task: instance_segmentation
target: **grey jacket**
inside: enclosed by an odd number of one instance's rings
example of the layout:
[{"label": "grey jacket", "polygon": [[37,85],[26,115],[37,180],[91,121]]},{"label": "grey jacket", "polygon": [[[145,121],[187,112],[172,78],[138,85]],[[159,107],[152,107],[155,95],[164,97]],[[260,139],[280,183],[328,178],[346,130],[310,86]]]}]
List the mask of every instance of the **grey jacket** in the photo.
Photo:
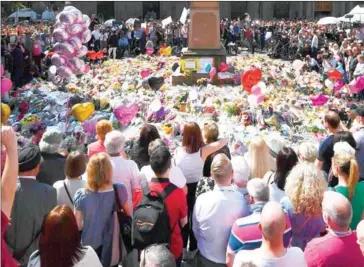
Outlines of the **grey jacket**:
[{"label": "grey jacket", "polygon": [[[19,178],[18,180],[17,189],[11,214],[11,223],[5,235],[5,240],[9,248],[10,253],[19,252],[27,247],[38,233],[40,231],[44,217],[50,211],[57,205],[57,196],[56,189],[48,185],[39,182],[34,179],[28,178]],[[27,265],[30,256],[34,251],[38,249],[39,238],[36,239],[28,249],[24,256],[20,261],[21,266]]]}]

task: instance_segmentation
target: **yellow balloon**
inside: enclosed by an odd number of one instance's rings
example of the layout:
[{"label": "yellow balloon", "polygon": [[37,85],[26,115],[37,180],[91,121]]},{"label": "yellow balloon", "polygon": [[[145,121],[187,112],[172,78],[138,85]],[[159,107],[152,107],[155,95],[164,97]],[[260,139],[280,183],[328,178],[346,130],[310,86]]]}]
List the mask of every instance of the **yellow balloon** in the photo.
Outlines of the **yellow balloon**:
[{"label": "yellow balloon", "polygon": [[72,107],[72,114],[77,120],[82,122],[88,119],[93,113],[95,109],[94,104],[90,102],[86,102],[88,103],[81,103],[77,104]]},{"label": "yellow balloon", "polygon": [[1,103],[1,123],[4,124],[5,124],[9,117],[11,113],[11,109],[10,108],[7,104]]}]

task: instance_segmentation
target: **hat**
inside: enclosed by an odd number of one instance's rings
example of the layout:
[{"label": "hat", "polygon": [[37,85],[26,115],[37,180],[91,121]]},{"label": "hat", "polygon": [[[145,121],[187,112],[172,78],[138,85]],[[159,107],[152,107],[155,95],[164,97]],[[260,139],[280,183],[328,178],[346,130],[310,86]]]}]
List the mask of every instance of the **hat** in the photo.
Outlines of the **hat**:
[{"label": "hat", "polygon": [[234,156],[233,158],[232,156],[231,163],[233,168],[234,174],[234,181],[238,183],[247,182],[249,178],[250,174],[250,170],[249,166],[243,156]]},{"label": "hat", "polygon": [[24,172],[29,171],[34,169],[38,166],[41,161],[41,155],[38,146],[34,145],[35,144],[30,144],[21,149],[19,152],[18,158],[19,162],[18,164],[19,168],[19,172]]},{"label": "hat", "polygon": [[364,117],[364,105],[360,105],[355,109],[354,113],[361,117]]},{"label": "hat", "polygon": [[41,152],[52,153],[56,153],[60,147],[61,143],[63,139],[63,134],[62,132],[58,130],[52,129],[53,130],[49,130],[44,133],[41,140],[39,144],[39,147]]}]

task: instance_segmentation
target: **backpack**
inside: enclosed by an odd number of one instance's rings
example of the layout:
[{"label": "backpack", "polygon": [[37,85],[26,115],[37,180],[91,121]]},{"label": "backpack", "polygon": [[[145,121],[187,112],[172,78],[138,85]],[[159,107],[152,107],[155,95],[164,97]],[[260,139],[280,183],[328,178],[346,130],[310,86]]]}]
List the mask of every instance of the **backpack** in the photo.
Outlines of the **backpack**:
[{"label": "backpack", "polygon": [[165,202],[166,197],[178,187],[171,183],[159,194],[155,193],[151,194],[148,183],[143,183],[142,186],[143,197],[142,199],[135,209],[132,222],[132,246],[137,249],[141,250],[153,244],[170,244],[172,230],[170,226],[169,216]]}]

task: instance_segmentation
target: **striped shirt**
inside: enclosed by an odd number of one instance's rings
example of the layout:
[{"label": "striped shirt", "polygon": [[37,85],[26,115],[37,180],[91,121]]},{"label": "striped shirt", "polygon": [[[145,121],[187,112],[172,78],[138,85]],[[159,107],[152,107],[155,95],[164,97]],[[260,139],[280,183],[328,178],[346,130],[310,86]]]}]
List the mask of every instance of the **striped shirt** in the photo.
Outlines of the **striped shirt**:
[{"label": "striped shirt", "polygon": [[[262,210],[266,202],[249,205],[250,207],[251,215],[236,220],[232,228],[227,249],[228,254],[235,254],[242,250],[252,250],[256,249],[260,247],[262,242],[262,234],[259,228],[259,224]],[[287,226],[283,236],[284,242],[284,246],[287,247],[289,246],[291,237],[292,235],[290,221],[288,216],[286,215]]]}]

